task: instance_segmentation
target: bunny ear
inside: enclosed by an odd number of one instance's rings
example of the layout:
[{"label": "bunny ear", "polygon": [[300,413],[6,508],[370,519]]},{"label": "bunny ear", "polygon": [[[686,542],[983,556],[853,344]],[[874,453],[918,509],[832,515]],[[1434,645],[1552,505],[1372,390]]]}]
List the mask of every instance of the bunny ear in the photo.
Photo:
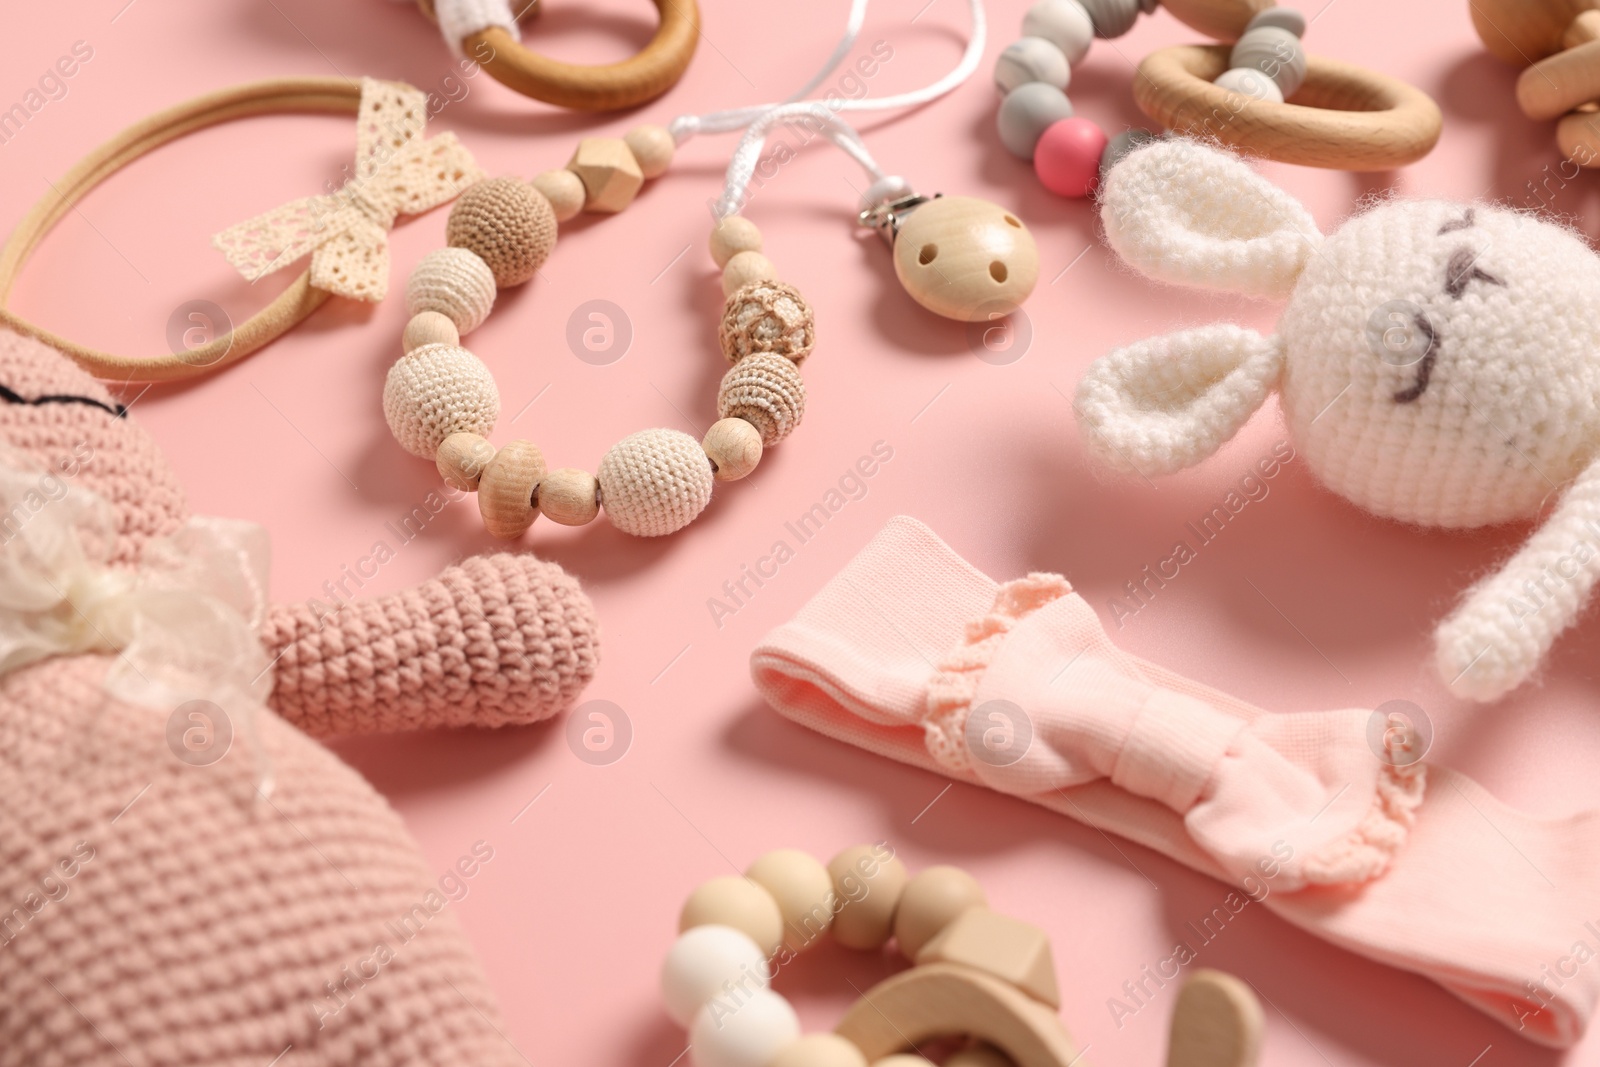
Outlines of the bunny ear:
[{"label": "bunny ear", "polygon": [[1307,210],[1288,193],[1264,180],[1237,157],[1187,139],[1167,137],[1135,150],[1109,172],[1102,193],[1102,216],[1108,242],[1132,267],[1158,280],[1204,288],[1272,297],[1285,297],[1323,238]]},{"label": "bunny ear", "polygon": [[1284,360],[1282,342],[1239,327],[1219,324],[1142,341],[1113,352],[1093,363],[1077,388],[1075,405],[1086,445],[1106,466],[1146,476],[1173,473],[1193,465],[1213,454],[1243,426],[1278,382]]}]

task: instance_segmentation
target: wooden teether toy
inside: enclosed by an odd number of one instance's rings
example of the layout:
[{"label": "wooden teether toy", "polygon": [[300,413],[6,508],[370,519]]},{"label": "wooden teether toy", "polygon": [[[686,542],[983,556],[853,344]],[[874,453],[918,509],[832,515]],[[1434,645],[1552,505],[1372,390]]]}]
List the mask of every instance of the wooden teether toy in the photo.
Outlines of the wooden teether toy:
[{"label": "wooden teether toy", "polygon": [[1600,128],[1594,103],[1600,100],[1600,0],[1474,0],[1470,7],[1474,25],[1489,52],[1514,65],[1525,68],[1517,83],[1517,101],[1527,117],[1539,121],[1557,119],[1557,143],[1565,156],[1581,167],[1600,167]]},{"label": "wooden teether toy", "polygon": [[[1043,930],[989,909],[982,889],[971,875],[956,867],[935,865],[912,877],[886,844],[848,848],[825,865],[805,853],[787,848],[764,854],[741,876],[716,878],[695,889],[681,911],[678,936],[662,967],[661,986],[667,1013],[689,1030],[692,1067],[929,1067],[918,1047],[935,1040],[964,1039],[968,1043],[943,1061],[950,1067],[1070,1067],[1083,1062],[1058,1014],[1060,1002],[1051,947]],[[1220,972],[1198,971],[1179,993],[1171,1027],[1167,1067],[1253,1067],[1258,1058],[1262,1020],[1258,1002],[1245,984]],[[770,986],[782,967],[827,935],[847,948],[876,952],[892,939],[913,966],[879,983],[847,1012],[834,1031],[802,1035],[793,1006]]]},{"label": "wooden teether toy", "polygon": [[616,63],[588,66],[565,63],[534,54],[520,43],[518,21],[538,15],[541,0],[417,0],[422,12],[437,23],[454,54],[476,60],[497,80],[523,95],[559,106],[579,110],[615,110],[637,106],[660,96],[678,82],[693,57],[699,37],[700,20],[696,0],[653,0],[661,18],[656,34],[635,57]]}]

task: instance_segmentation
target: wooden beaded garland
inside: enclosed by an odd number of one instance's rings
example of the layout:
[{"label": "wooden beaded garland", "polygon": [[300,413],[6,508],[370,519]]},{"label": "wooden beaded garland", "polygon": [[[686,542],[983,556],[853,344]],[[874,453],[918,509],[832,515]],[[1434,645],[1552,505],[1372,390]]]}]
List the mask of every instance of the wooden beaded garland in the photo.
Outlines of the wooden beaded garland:
[{"label": "wooden beaded garland", "polygon": [[443,479],[455,489],[477,493],[485,527],[496,538],[519,538],[542,513],[560,525],[585,525],[604,511],[618,530],[638,536],[668,535],[693,521],[709,503],[714,483],[748,477],[767,450],[795,430],[805,413],[805,386],[798,369],[816,343],[812,311],[797,289],[778,280],[775,266],[761,252],[760,231],[747,219],[730,215],[715,226],[709,243],[727,298],[719,327],[719,343],[730,366],[718,394],[718,419],[701,442],[677,430],[649,429],[624,438],[607,452],[593,474],[574,468],[547,469],[542,452],[530,442],[514,441],[496,450],[487,441],[500,411],[493,375],[459,340],[489,317],[497,290],[530,280],[556,244],[556,225],[581,211],[611,213],[627,208],[645,181],[663,173],[673,156],[673,135],[660,126],[639,126],[621,138],[583,139],[565,169],[545,171],[529,181],[510,177],[487,179],[468,189],[454,206],[447,227],[448,247],[431,252],[418,263],[406,286],[409,320],[401,342],[405,353],[389,372],[384,393],[384,413],[397,440],[411,453],[434,460]]},{"label": "wooden beaded garland", "polygon": [[[742,876],[715,877],[694,890],[680,913],[678,936],[663,962],[660,983],[667,1014],[688,1030],[690,1067],[932,1067],[918,1047],[928,1041],[966,1040],[943,1061],[948,1067],[1070,1067],[1082,1060],[1059,1016],[1060,999],[1051,945],[1042,929],[991,910],[975,878],[956,867],[930,867],[911,879],[891,849],[881,844],[847,848],[825,865],[803,852],[782,848],[759,857]],[[1187,979],[1178,995],[1169,1033],[1168,1067],[1256,1067],[1264,1022],[1259,1003],[1246,983],[1221,972],[1200,969]],[[779,969],[829,935],[844,947],[876,951],[892,936],[912,966],[877,984],[850,1009],[833,1032],[802,1034],[794,1008],[771,985]]]}]

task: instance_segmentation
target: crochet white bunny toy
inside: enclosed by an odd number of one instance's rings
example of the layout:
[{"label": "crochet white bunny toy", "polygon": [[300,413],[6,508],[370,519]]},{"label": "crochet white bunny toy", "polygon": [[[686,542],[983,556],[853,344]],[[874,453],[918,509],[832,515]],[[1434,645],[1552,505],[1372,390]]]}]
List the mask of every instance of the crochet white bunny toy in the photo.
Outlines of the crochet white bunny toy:
[{"label": "crochet white bunny toy", "polygon": [[1107,241],[1133,267],[1162,281],[1288,300],[1276,337],[1222,323],[1151,339],[1112,352],[1092,366],[1076,392],[1081,429],[1092,452],[1111,467],[1148,476],[1179,471],[1215,453],[1277,389],[1287,425],[1314,475],[1331,490],[1375,514],[1426,527],[1467,528],[1535,518],[1553,501],[1549,515],[1511,560],[1473,586],[1435,633],[1436,668],[1454,693],[1475,700],[1493,700],[1523,683],[1582,609],[1600,570],[1600,259],[1573,232],[1526,214],[1480,204],[1393,200],[1372,207],[1324,238],[1303,206],[1230,155],[1191,141],[1167,138],[1135,151],[1109,173],[1101,195]]}]

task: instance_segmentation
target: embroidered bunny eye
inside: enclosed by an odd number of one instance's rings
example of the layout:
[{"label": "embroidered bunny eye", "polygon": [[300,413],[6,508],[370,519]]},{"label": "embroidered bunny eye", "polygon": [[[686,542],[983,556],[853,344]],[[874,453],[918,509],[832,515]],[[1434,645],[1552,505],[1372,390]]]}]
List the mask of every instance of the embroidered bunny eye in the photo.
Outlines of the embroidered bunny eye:
[{"label": "embroidered bunny eye", "polygon": [[1506,283],[1501,279],[1483,270],[1477,264],[1480,253],[1471,247],[1462,247],[1453,252],[1446,267],[1445,289],[1452,299],[1459,300],[1470,283],[1474,281],[1481,281],[1489,284],[1505,287]]},{"label": "embroidered bunny eye", "polygon": [[1426,346],[1418,367],[1416,380],[1412,386],[1394,393],[1392,398],[1395,403],[1404,404],[1414,402],[1422,396],[1429,386],[1438,351],[1438,340],[1436,331],[1431,322],[1423,312],[1419,310],[1415,313],[1413,321],[1421,342]]},{"label": "embroidered bunny eye", "polygon": [[0,401],[7,403],[34,406],[56,403],[81,404],[101,409],[117,418],[124,418],[127,413],[127,408],[119,403],[113,406],[94,398],[76,395],[60,394],[43,395],[35,398],[25,398],[7,386],[0,384]]},{"label": "embroidered bunny eye", "polygon": [[1438,231],[1439,237],[1452,232],[1473,228],[1475,224],[1475,208],[1468,207],[1462,218],[1445,222]]}]

